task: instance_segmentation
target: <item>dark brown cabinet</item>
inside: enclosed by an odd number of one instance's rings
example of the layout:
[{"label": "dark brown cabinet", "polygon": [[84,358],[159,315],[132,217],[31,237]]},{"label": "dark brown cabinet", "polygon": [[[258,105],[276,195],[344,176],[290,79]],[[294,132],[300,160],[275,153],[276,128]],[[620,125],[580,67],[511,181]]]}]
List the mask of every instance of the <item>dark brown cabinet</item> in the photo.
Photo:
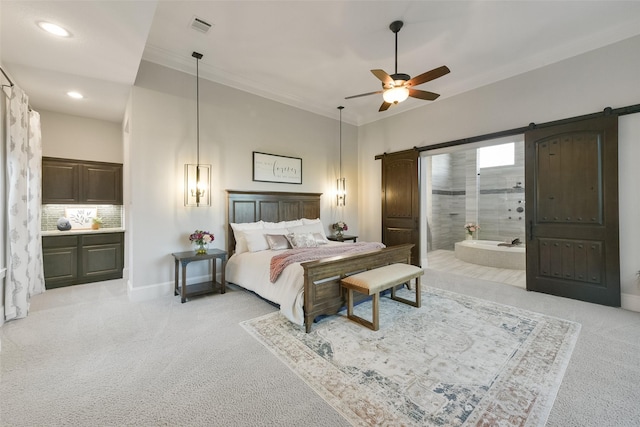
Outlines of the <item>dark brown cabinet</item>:
[{"label": "dark brown cabinet", "polygon": [[123,233],[110,233],[106,234],[82,235],[81,240],[79,271],[79,281],[82,283],[119,278],[122,278],[123,260]]},{"label": "dark brown cabinet", "polygon": [[80,172],[79,174],[80,165],[71,161],[65,161],[61,159],[51,159],[43,158],[42,169],[42,204],[63,204],[78,203],[79,197],[79,184]]},{"label": "dark brown cabinet", "polygon": [[77,283],[78,275],[77,261],[78,261],[78,235],[72,236],[47,236],[43,237],[43,261],[46,289],[50,289],[69,285]]},{"label": "dark brown cabinet", "polygon": [[45,284],[47,289],[92,282],[122,278],[122,273],[124,262],[124,233],[119,232],[115,233],[103,233],[62,236],[43,236],[43,257]]},{"label": "dark brown cabinet", "polygon": [[121,205],[123,200],[122,193],[122,177],[123,173],[122,164],[85,161],[44,157],[42,166],[43,174],[42,178],[43,184],[42,204],[106,204]]}]

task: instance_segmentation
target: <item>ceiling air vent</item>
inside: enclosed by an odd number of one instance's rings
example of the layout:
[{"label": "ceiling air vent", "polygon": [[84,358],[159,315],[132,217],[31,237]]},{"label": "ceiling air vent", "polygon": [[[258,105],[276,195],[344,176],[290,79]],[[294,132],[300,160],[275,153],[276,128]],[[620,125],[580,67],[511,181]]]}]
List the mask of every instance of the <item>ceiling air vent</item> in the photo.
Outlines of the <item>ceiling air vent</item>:
[{"label": "ceiling air vent", "polygon": [[195,17],[194,17],[191,23],[191,28],[198,31],[206,34],[211,29],[212,25],[205,21],[199,18]]}]

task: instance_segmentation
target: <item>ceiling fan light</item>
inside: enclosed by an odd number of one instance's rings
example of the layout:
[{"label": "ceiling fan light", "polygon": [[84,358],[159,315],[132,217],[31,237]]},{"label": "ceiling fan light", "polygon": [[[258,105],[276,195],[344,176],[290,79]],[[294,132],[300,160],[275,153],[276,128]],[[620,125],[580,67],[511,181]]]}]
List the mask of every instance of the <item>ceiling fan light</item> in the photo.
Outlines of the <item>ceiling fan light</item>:
[{"label": "ceiling fan light", "polygon": [[385,102],[395,104],[402,102],[408,98],[409,92],[408,88],[404,87],[395,87],[385,91],[383,94],[383,98]]}]

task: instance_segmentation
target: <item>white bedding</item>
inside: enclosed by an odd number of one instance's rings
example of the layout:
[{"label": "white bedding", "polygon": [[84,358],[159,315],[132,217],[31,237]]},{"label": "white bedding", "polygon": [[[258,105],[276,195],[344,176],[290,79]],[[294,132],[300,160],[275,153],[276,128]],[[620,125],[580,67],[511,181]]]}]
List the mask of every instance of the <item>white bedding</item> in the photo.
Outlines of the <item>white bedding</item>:
[{"label": "white bedding", "polygon": [[[246,252],[232,255],[226,265],[226,280],[253,292],[270,301],[279,305],[281,313],[295,324],[303,325],[304,321],[303,305],[304,301],[303,292],[304,284],[303,269],[299,263],[291,264],[285,268],[275,283],[270,283],[270,263],[272,256],[285,252],[283,251],[266,250],[255,252]],[[330,242],[329,245],[344,245],[344,243]]]}]

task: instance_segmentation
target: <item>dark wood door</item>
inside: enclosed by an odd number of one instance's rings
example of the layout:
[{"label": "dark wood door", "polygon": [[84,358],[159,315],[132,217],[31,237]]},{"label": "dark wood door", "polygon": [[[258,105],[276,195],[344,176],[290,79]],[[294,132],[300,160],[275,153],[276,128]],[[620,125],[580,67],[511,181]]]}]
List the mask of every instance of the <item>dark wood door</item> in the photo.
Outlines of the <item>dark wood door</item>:
[{"label": "dark wood door", "polygon": [[526,152],[525,171],[527,238],[526,246],[527,266],[527,289],[610,306],[620,306],[619,240],[618,217],[617,116],[604,116],[599,118],[528,131],[525,135],[525,148]]},{"label": "dark wood door", "polygon": [[415,245],[412,250],[411,259],[412,264],[420,266],[420,240],[419,217],[420,213],[419,184],[419,153],[415,149],[401,152],[382,155],[382,242],[388,246],[410,243]]}]

